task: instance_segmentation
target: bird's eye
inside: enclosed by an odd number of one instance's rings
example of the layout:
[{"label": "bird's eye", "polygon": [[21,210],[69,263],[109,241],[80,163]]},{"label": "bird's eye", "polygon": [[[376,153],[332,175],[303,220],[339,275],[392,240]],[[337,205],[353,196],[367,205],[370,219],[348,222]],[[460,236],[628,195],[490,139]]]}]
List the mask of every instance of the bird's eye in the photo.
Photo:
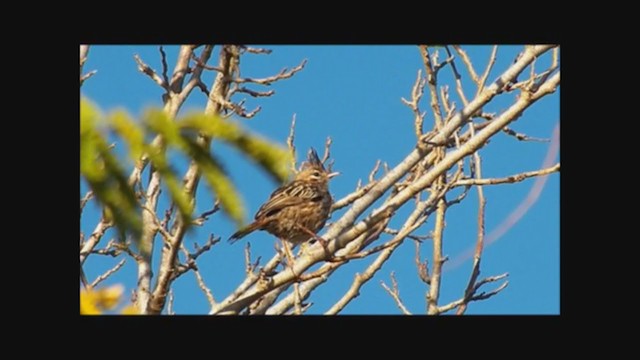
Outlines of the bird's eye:
[{"label": "bird's eye", "polygon": [[315,171],[311,174],[315,177],[320,177],[321,175],[322,174],[318,171]]}]

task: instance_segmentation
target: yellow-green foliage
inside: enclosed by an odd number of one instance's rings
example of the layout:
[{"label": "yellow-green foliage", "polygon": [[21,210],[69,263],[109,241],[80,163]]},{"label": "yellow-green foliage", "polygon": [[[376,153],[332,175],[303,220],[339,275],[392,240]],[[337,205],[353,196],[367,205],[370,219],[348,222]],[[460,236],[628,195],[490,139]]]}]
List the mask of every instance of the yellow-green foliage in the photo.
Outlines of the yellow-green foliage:
[{"label": "yellow-green foliage", "polygon": [[133,189],[128,184],[126,176],[120,163],[111,152],[106,140],[105,135],[101,133],[100,128],[104,124],[97,108],[87,100],[82,99],[80,113],[80,171],[93,191],[95,197],[103,204],[106,216],[116,224],[121,231],[130,231],[135,239],[139,238],[142,223],[138,204]]},{"label": "yellow-green foliage", "polygon": [[[121,301],[124,289],[121,285],[115,285],[110,287],[97,290],[81,290],[80,295],[80,315],[99,315],[107,311],[115,309]],[[118,313],[130,315],[137,314],[139,313],[133,305],[127,305]]]},{"label": "yellow-green foliage", "polygon": [[[196,141],[196,134],[208,135],[214,140],[221,140],[231,145],[256,163],[275,179],[281,182],[289,177],[290,154],[286,149],[247,131],[237,124],[219,117],[195,113],[174,121],[168,118],[164,112],[156,109],[148,110],[139,123],[124,111],[118,110],[103,118],[96,106],[85,99],[81,99],[81,176],[85,178],[95,195],[121,232],[130,232],[134,240],[138,240],[141,229],[141,209],[132,187],[128,184],[127,175],[107,144],[105,129],[111,131],[117,139],[122,139],[127,145],[128,157],[137,163],[144,154],[160,174],[162,181],[185,224],[191,224],[193,203],[189,195],[185,192],[181,178],[168,162],[166,153],[170,149],[177,150],[196,163],[201,175],[220,201],[222,210],[240,226],[244,221],[245,213],[241,197],[226,174],[220,161]],[[157,135],[161,135],[162,141],[151,142]]]}]

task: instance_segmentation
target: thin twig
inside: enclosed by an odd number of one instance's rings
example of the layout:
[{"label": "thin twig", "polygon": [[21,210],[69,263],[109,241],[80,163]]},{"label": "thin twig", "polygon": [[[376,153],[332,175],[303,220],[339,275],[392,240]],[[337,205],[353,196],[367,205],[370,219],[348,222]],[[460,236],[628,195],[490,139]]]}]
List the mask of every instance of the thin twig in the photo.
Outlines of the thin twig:
[{"label": "thin twig", "polygon": [[[478,185],[476,188],[478,193],[478,221],[477,238],[472,269],[468,284],[464,293],[464,299],[469,299],[473,296],[477,279],[480,273],[481,256],[484,248],[485,226],[485,209],[486,203],[482,186]],[[476,179],[482,179],[482,170],[481,159],[478,151],[474,152],[472,159],[475,167],[474,172]],[[468,302],[463,302],[458,308],[456,313],[459,315],[463,314],[466,310]],[[471,133],[473,137],[475,134]]]},{"label": "thin twig", "polygon": [[492,68],[495,63],[497,52],[498,46],[494,45],[486,68],[478,83],[477,84],[477,89],[476,96],[482,92],[483,90],[489,75]]},{"label": "thin twig", "polygon": [[375,186],[377,182],[372,182],[374,183],[370,183],[356,191],[351,193],[340,199],[336,201],[332,204],[332,211],[334,211],[347,206],[351,204],[369,192],[369,190]]},{"label": "thin twig", "polygon": [[89,79],[92,76],[97,72],[97,70],[93,70],[86,74],[82,74],[84,65],[87,60],[89,49],[89,45],[80,45],[80,61],[79,59],[80,67],[80,86],[82,86],[85,80]]},{"label": "thin twig", "polygon": [[203,291],[206,296],[212,310],[216,305],[216,302],[214,297],[211,291],[206,285],[200,273],[197,269],[194,269],[193,271],[197,281],[199,288]]},{"label": "thin twig", "polygon": [[195,270],[197,269],[196,262],[197,258],[204,253],[210,250],[215,244],[219,243],[221,239],[220,237],[216,237],[212,234],[210,234],[209,238],[205,244],[201,247],[194,243],[195,252],[190,254],[182,244],[181,247],[186,257],[186,264],[182,265],[174,270],[172,280],[174,280],[188,271],[192,269]]},{"label": "thin twig", "polygon": [[175,311],[174,313],[173,308],[174,296],[173,289],[170,289],[169,291],[168,298],[167,311],[167,315],[175,315]]},{"label": "thin twig", "polygon": [[426,84],[426,78],[423,78],[421,70],[419,68],[417,75],[416,81],[412,89],[412,98],[411,102],[401,97],[401,101],[411,109],[414,113],[414,125],[417,138],[420,139],[423,133],[423,124],[424,120],[425,112],[421,113],[419,109],[419,102],[424,93],[424,87]]},{"label": "thin twig", "polygon": [[298,172],[296,168],[296,158],[294,141],[295,137],[296,114],[294,113],[292,117],[291,125],[290,127],[290,131],[286,142],[290,152],[291,156],[291,169],[294,174]]},{"label": "thin twig", "polygon": [[[462,88],[461,76],[457,69],[457,68],[453,59],[450,63],[452,71],[453,72],[456,84],[456,90],[465,107],[467,106],[469,102],[468,101],[464,93],[463,86]],[[454,57],[453,56],[450,51],[448,46],[445,46],[445,49],[450,58]]]},{"label": "thin twig", "polygon": [[393,270],[390,275],[392,283],[392,290],[381,280],[380,282],[382,286],[391,296],[394,300],[396,304],[403,313],[405,315],[412,315],[411,313],[405,306],[400,298],[400,296],[397,282],[395,277]]},{"label": "thin twig", "polygon": [[459,180],[455,182],[454,187],[460,186],[483,185],[494,185],[508,183],[515,183],[520,182],[528,178],[547,175],[556,172],[560,171],[560,163],[554,164],[554,166],[539,170],[521,173],[501,178],[487,178],[483,179],[479,178],[471,179],[465,179]]},{"label": "thin twig", "polygon": [[167,91],[169,91],[169,86],[167,82],[160,76],[149,66],[145,63],[142,60],[138,54],[135,54],[134,57],[135,60],[138,65],[138,70],[148,76],[161,87]]},{"label": "thin twig", "polygon": [[203,61],[194,54],[193,53],[191,57],[199,68],[200,66],[202,69],[220,72],[222,72],[222,69],[218,67],[205,64]]},{"label": "thin twig", "polygon": [[84,207],[89,200],[93,198],[93,191],[89,190],[85,195],[80,201],[80,210],[81,214]]},{"label": "thin twig", "polygon": [[470,75],[472,79],[476,84],[480,83],[480,80],[474,68],[468,55],[460,46],[454,45],[453,46],[453,47],[460,56],[462,60],[465,64]]},{"label": "thin twig", "polygon": [[246,46],[241,46],[241,49],[249,53],[256,54],[270,54],[272,51],[273,50],[261,48],[257,48]]},{"label": "thin twig", "polygon": [[232,95],[237,92],[241,93],[245,93],[248,94],[253,97],[267,97],[271,96],[275,94],[275,90],[272,89],[265,92],[252,90],[245,87],[237,87],[232,91],[230,91],[230,95]]},{"label": "thin twig", "polygon": [[193,224],[200,226],[204,224],[205,220],[206,222],[210,216],[216,213],[220,210],[220,204],[219,199],[216,199],[216,200],[212,209],[204,212],[196,218],[193,220]]},{"label": "thin twig", "polygon": [[164,50],[163,46],[159,46],[159,51],[161,55],[162,71],[162,77],[164,81],[165,84],[169,84],[169,80],[167,74],[168,70],[168,66],[166,58],[166,54]]},{"label": "thin twig", "polygon": [[80,79],[80,85],[81,85],[87,80],[97,73],[97,70],[92,70],[87,73],[81,76]]},{"label": "thin twig", "polygon": [[95,288],[99,283],[103,281],[114,273],[118,271],[124,264],[126,262],[126,258],[123,258],[121,261],[112,268],[101,275],[93,281],[89,287],[91,288]]},{"label": "thin twig", "polygon": [[325,146],[324,153],[323,157],[321,161],[324,164],[329,159],[330,155],[330,148],[332,144],[332,138],[329,136],[328,136],[325,142]]},{"label": "thin twig", "polygon": [[[442,306],[438,308],[438,314],[445,313],[459,307],[464,304],[470,302],[484,300],[489,298],[497,294],[508,286],[509,281],[506,281],[497,288],[491,291],[487,292],[481,292],[480,294],[474,295],[470,299],[461,298],[448,304]],[[479,281],[474,290],[474,292],[478,290],[480,286],[490,282],[494,282],[504,278],[509,275],[506,273],[501,275],[489,277]]]},{"label": "thin twig", "polygon": [[427,45],[421,45],[420,48],[423,61],[426,71],[427,77],[427,81],[430,92],[430,103],[434,115],[435,125],[436,130],[440,130],[443,125],[443,121],[439,104],[437,90],[437,75],[432,65],[431,59]]},{"label": "thin twig", "polygon": [[281,80],[290,78],[296,73],[303,69],[307,62],[305,58],[299,65],[289,70],[285,68],[279,73],[273,76],[265,78],[242,78],[238,77],[231,80],[236,83],[255,83],[263,85],[270,85],[274,82]]},{"label": "thin twig", "polygon": [[83,265],[86,259],[101,239],[106,231],[113,226],[113,222],[107,220],[103,217],[97,225],[87,241],[85,241],[80,251],[80,263]]}]

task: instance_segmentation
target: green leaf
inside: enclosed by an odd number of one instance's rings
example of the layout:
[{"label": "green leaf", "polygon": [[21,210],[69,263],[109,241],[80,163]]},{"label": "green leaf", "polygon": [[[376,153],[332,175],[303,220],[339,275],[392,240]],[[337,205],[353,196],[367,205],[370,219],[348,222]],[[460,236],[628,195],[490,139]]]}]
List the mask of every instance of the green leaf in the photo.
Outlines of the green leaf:
[{"label": "green leaf", "polygon": [[188,151],[188,145],[184,140],[180,132],[180,127],[163,112],[155,109],[151,109],[145,113],[143,119],[146,126],[151,130],[163,136],[165,142],[170,145],[178,148],[184,151]]},{"label": "green leaf", "polygon": [[117,135],[118,135],[126,141],[129,148],[129,157],[135,162],[142,156],[144,145],[144,130],[130,117],[126,111],[122,110],[118,110],[110,115],[109,120],[110,125]]},{"label": "green leaf", "polygon": [[169,192],[171,199],[176,205],[183,222],[187,227],[190,226],[193,209],[192,203],[190,198],[185,191],[182,183],[169,165],[166,158],[166,149],[161,148],[158,146],[147,146],[146,149],[150,160],[154,167],[160,174]]},{"label": "green leaf", "polygon": [[282,146],[279,146],[257,135],[249,133],[233,122],[227,121],[218,116],[199,114],[190,114],[177,123],[183,129],[189,129],[196,130],[210,136],[224,141],[230,144],[239,150],[245,155],[257,163],[273,177],[277,182],[284,182],[290,177],[290,152]]},{"label": "green leaf", "polygon": [[224,212],[240,226],[244,224],[246,215],[241,196],[237,191],[229,178],[228,178],[219,162],[209,152],[204,149],[193,140],[188,139],[190,151],[190,155],[198,165],[200,172],[209,186],[216,195]]},{"label": "green leaf", "polygon": [[105,208],[105,212],[118,228],[122,235],[126,232],[131,232],[134,238],[138,239],[141,232],[142,224],[137,201],[133,190],[129,185],[123,170],[112,153],[103,135],[98,131],[97,126],[102,122],[102,117],[96,107],[86,99],[81,99],[80,120],[81,124],[80,133],[80,147],[81,151],[80,160],[80,171],[93,191],[96,198]]}]

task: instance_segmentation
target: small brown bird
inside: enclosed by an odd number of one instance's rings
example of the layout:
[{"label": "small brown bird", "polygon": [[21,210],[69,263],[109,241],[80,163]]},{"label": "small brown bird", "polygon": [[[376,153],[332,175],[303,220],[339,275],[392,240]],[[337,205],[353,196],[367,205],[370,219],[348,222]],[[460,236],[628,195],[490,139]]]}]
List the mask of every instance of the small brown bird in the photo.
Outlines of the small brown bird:
[{"label": "small brown bird", "polygon": [[327,172],[314,149],[312,147],[308,153],[308,158],[293,181],[280,187],[272,193],[268,201],[260,207],[255,216],[255,221],[232,235],[229,239],[230,244],[256,230],[264,230],[293,245],[302,243],[309,239],[324,226],[329,214],[333,200],[328,189],[328,180],[340,173],[336,172]]}]

